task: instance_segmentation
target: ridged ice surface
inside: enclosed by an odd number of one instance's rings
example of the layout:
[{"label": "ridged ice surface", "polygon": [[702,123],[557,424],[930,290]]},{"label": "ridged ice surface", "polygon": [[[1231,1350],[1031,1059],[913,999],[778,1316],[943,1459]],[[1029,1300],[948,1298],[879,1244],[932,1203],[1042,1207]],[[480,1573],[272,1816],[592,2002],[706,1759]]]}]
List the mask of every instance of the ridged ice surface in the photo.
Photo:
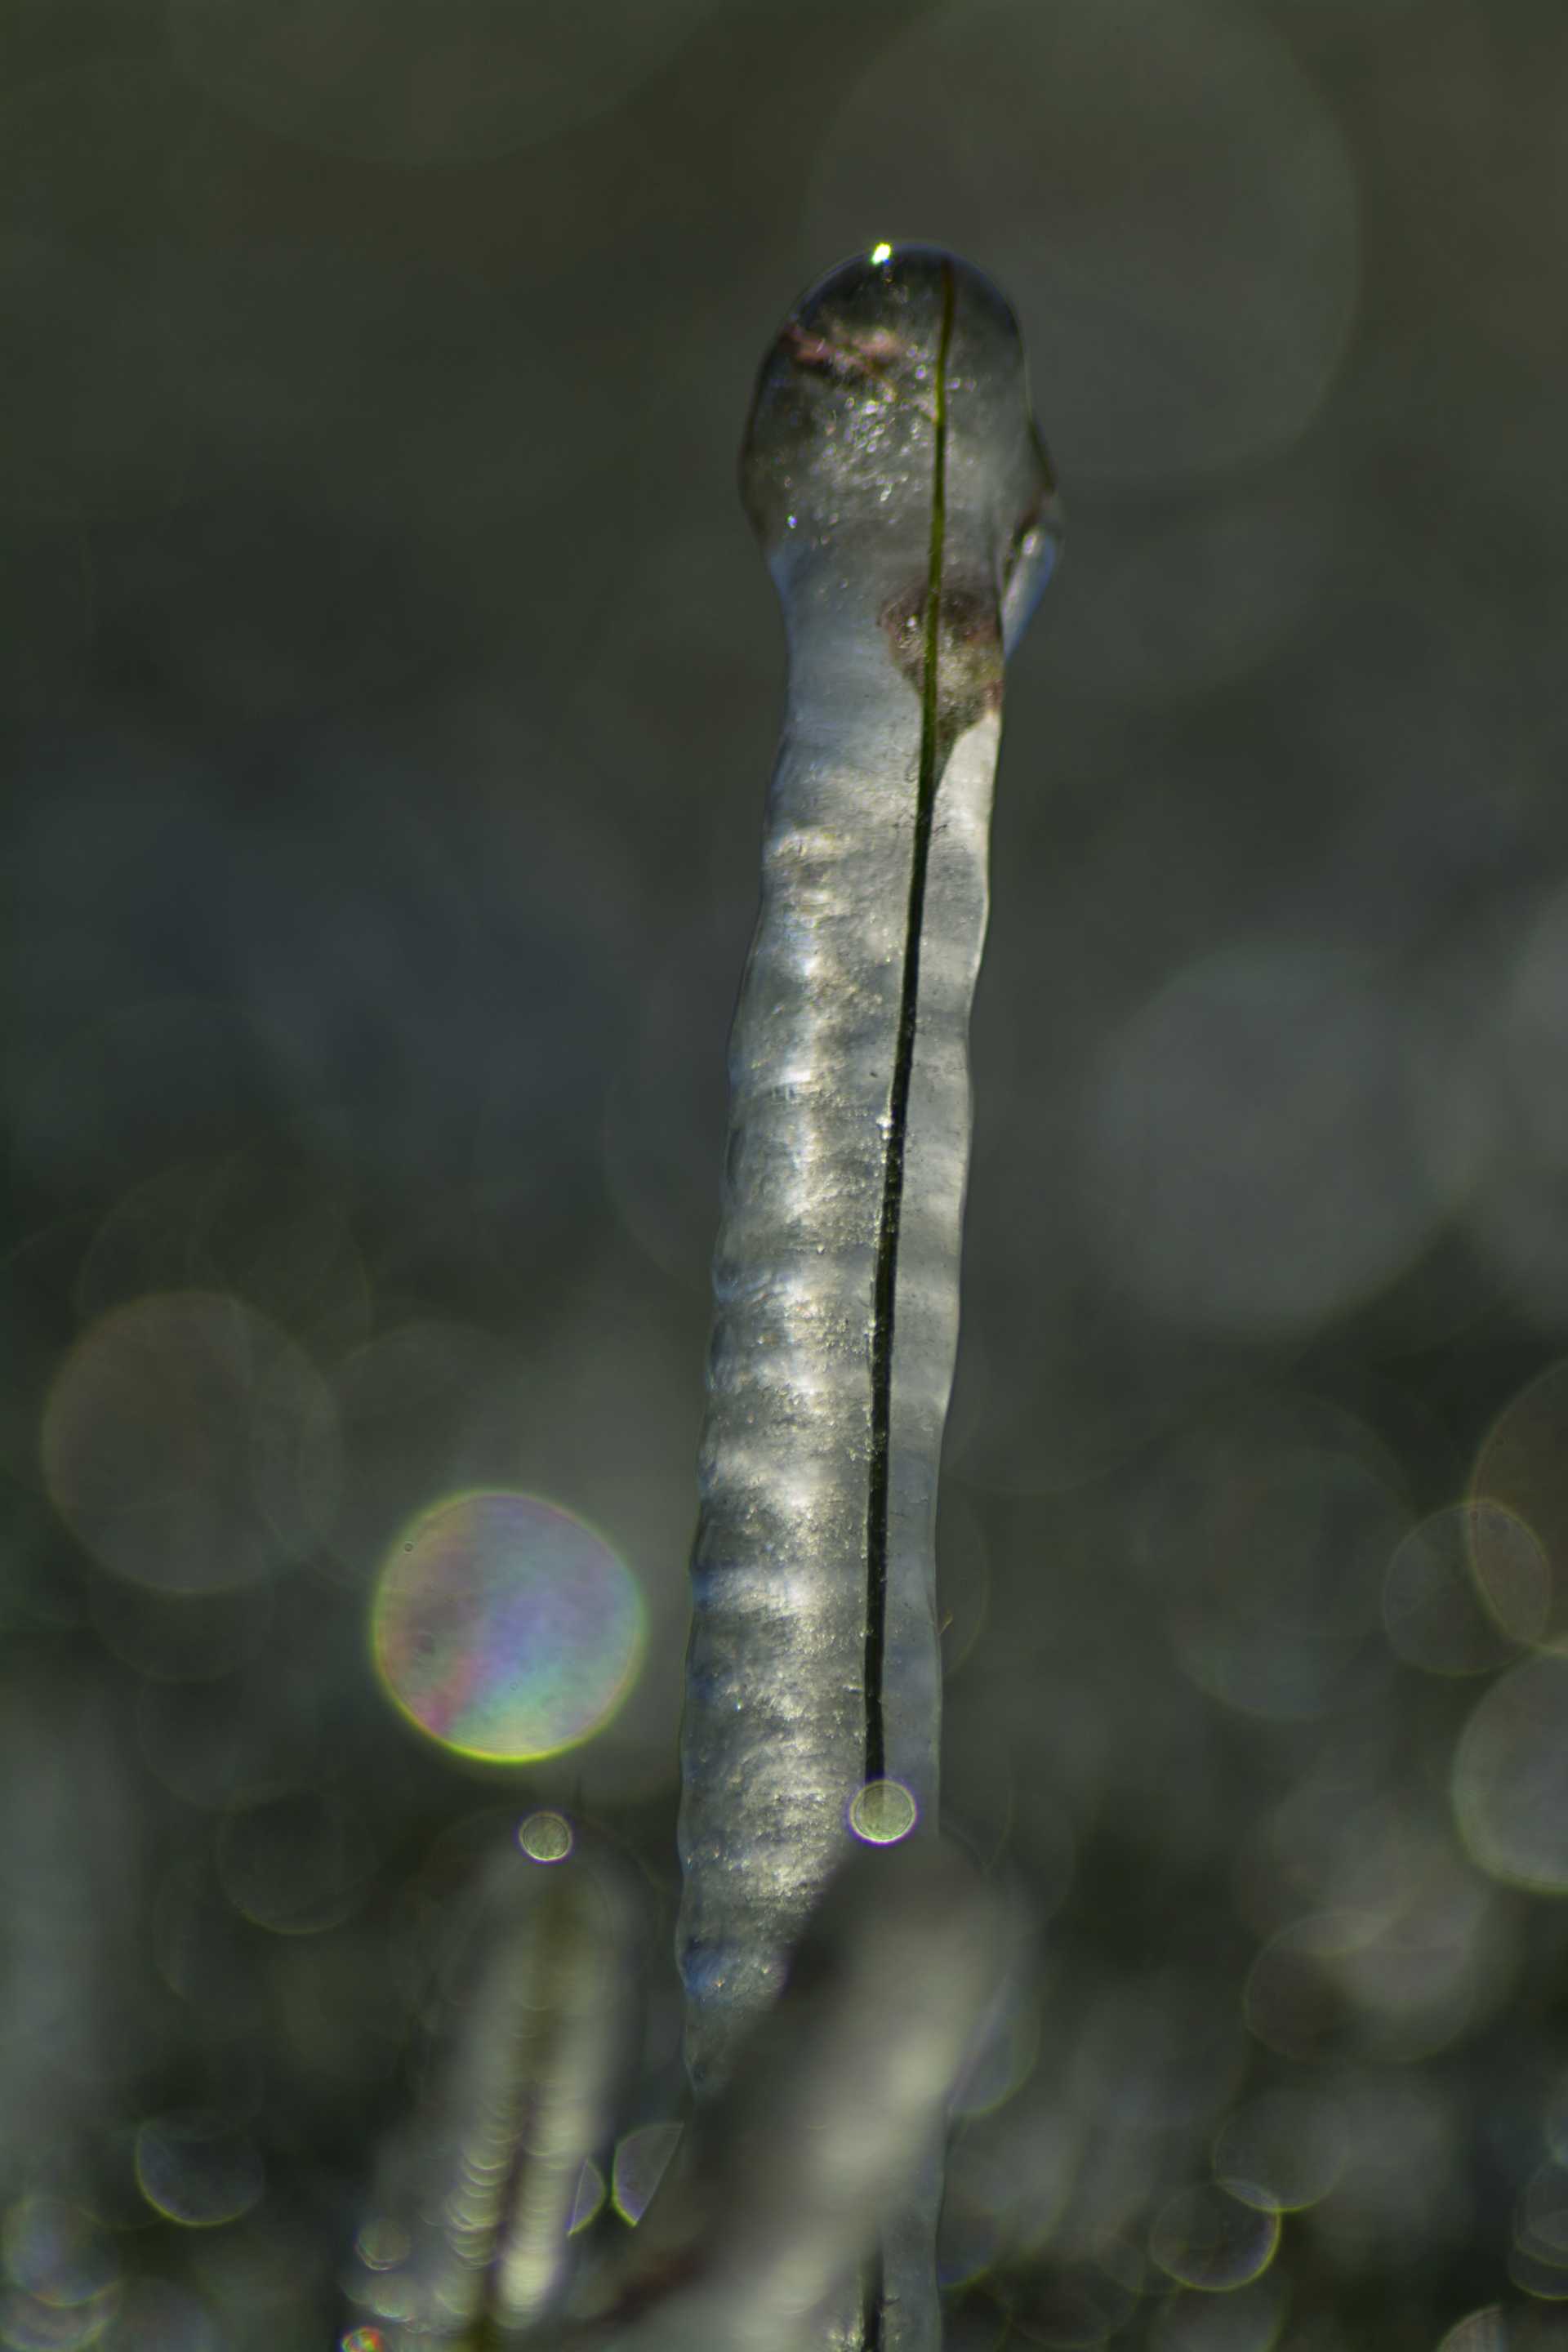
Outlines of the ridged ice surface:
[{"label": "ridged ice surface", "polygon": [[[731,1036],[730,1133],[720,1234],[683,1740],[681,1966],[687,1998],[689,2065],[701,2095],[728,2076],[738,2040],[782,1985],[793,1945],[852,1837],[848,1810],[868,1780],[900,1782],[918,1807],[918,1835],[936,1825],[940,1683],[933,1543],[938,1462],[957,1336],[960,1236],[969,1146],[968,1024],[986,916],[988,830],[1000,728],[1003,661],[1044,584],[1055,542],[1051,478],[1028,414],[1021,347],[1009,309],[979,273],[931,249],[902,247],[844,266],[806,296],[764,361],[742,457],[742,491],[784,606],[789,642],[788,700],[765,822],[762,909]],[[884,2254],[886,2352],[934,2342],[929,2214],[891,2228]],[[859,2324],[847,2315],[828,2340],[859,2344]]]}]

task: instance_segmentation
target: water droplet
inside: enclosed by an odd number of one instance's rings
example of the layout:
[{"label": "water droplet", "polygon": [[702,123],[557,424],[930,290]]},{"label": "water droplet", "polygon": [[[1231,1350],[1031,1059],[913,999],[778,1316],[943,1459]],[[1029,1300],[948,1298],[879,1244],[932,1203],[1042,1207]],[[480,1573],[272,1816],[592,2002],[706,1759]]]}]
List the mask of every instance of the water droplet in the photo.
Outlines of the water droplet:
[{"label": "water droplet", "polygon": [[560,1812],[547,1810],[530,1814],[518,1825],[517,1837],[521,1850],[537,1864],[553,1864],[565,1859],[573,1850],[574,1839],[570,1824]]},{"label": "water droplet", "polygon": [[848,1825],[855,1835],[864,1843],[887,1846],[904,1839],[915,1826],[919,1810],[913,1795],[902,1783],[891,1779],[880,1779],[866,1783],[857,1793],[848,1809]]}]

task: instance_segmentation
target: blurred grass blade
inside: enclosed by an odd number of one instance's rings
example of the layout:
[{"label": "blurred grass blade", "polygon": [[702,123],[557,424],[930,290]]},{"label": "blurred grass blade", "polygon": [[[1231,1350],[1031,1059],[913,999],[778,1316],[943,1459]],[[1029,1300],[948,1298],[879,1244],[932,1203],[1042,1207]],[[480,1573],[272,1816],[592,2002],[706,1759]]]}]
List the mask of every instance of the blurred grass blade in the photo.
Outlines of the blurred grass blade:
[{"label": "blurred grass blade", "polygon": [[674,2347],[768,2352],[860,2343],[861,2264],[916,2177],[936,2168],[949,2095],[1016,1944],[1009,1908],[949,1849],[919,1843],[858,1854],[831,1889],[796,1956],[784,1996],[747,2041],[730,2089],[701,2119],[640,2230],[616,2306],[629,2321],[605,2339],[650,2352]]},{"label": "blurred grass blade", "polygon": [[[491,1875],[451,1993],[457,2025],[412,2145],[411,2174],[387,2201],[394,2221],[406,2226],[411,2252],[390,2270],[364,2271],[355,2298],[405,2329],[409,2342],[464,2339],[486,2321],[514,2334],[559,2305],[570,2282],[571,2226],[584,2164],[611,2137],[613,2102],[628,2046],[637,1924],[626,1891],[605,1859],[576,1848],[544,1867],[512,1851]],[[418,2219],[397,2210],[412,2202]]]}]

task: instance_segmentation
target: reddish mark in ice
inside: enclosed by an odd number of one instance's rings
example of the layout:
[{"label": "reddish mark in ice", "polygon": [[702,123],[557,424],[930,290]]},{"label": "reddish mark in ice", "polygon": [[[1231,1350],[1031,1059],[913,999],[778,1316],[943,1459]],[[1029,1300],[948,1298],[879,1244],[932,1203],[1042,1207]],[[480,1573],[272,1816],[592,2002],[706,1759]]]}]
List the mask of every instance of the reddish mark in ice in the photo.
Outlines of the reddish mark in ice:
[{"label": "reddish mark in ice", "polygon": [[902,339],[887,328],[870,328],[849,342],[837,343],[808,331],[793,320],[783,330],[780,340],[795,365],[844,380],[876,377],[907,352]]}]

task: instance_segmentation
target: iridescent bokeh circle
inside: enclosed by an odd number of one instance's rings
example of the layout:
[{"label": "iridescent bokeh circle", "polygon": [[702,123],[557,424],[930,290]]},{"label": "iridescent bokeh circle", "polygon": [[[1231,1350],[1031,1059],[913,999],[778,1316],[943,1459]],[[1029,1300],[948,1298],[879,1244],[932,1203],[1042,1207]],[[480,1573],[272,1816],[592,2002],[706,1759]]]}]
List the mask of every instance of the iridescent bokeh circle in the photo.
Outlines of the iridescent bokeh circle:
[{"label": "iridescent bokeh circle", "polygon": [[641,1660],[647,1624],[637,1580],[605,1538],[571,1514],[534,1496],[509,1491],[483,1491],[449,1497],[407,1526],[395,1543],[379,1577],[372,1614],[372,1646],[377,1671],[394,1702],[417,1728],[455,1753],[495,1762],[535,1761],[581,1744],[605,1727],[631,1687]]}]

